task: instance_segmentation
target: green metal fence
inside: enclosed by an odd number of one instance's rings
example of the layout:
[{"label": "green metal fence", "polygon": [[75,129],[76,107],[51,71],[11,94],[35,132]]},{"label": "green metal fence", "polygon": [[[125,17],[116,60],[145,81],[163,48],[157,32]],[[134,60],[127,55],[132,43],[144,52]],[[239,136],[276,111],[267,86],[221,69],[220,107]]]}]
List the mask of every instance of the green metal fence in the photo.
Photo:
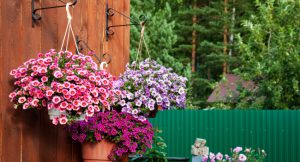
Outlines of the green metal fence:
[{"label": "green metal fence", "polygon": [[162,136],[165,140],[168,146],[167,152],[169,156],[175,156],[184,157],[191,156],[190,153],[191,146],[197,137],[206,139],[211,152],[218,153],[216,152],[229,153],[231,148],[238,146],[256,148],[263,148],[267,154],[266,162],[300,162],[300,111],[284,110],[231,110],[227,111],[223,110],[186,110],[182,111],[178,110],[174,110],[170,111],[159,112],[156,118],[151,120],[153,126],[163,131]]}]

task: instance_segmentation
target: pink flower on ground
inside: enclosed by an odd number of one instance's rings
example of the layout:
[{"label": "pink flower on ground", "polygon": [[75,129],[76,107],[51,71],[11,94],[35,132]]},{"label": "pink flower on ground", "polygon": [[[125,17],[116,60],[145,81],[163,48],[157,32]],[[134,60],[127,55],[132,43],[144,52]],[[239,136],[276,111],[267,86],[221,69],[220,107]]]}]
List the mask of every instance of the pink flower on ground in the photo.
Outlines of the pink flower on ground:
[{"label": "pink flower on ground", "polygon": [[215,154],[211,153],[209,155],[210,160],[215,160]]},{"label": "pink flower on ground", "polygon": [[61,102],[61,98],[59,96],[55,96],[52,98],[52,102],[56,104],[60,103]]},{"label": "pink flower on ground", "polygon": [[203,157],[202,155],[202,160],[203,162],[207,162],[208,158],[207,154],[206,156],[205,154]]},{"label": "pink flower on ground", "polygon": [[242,147],[237,147],[233,149],[233,152],[238,153],[241,151],[242,151]]},{"label": "pink flower on ground", "polygon": [[247,159],[247,157],[243,154],[239,154],[239,161],[242,162],[246,161]]},{"label": "pink flower on ground", "polygon": [[222,155],[219,151],[219,153],[217,153],[216,158],[216,160],[222,160],[223,158],[223,153]]},{"label": "pink flower on ground", "polygon": [[230,159],[229,155],[225,154],[225,159],[228,160]]}]

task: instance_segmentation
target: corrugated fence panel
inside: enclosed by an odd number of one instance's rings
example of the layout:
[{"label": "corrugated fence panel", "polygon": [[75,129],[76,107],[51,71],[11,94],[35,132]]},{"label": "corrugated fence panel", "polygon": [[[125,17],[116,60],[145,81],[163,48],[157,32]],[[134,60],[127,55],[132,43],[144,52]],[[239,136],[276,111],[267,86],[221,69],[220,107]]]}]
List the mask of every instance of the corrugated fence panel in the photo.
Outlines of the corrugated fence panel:
[{"label": "corrugated fence panel", "polygon": [[275,110],[271,111],[265,110],[231,110],[233,111],[215,110],[208,111],[202,110],[185,110],[183,111],[175,110],[170,111],[159,112],[156,118],[151,120],[153,126],[163,131],[162,135],[168,146],[167,150],[168,156],[185,157],[191,157],[191,146],[194,142],[195,138],[202,138],[206,139],[211,152],[218,153],[230,153],[230,148],[238,146],[250,148],[261,148],[267,151],[267,155],[266,162],[300,162],[300,124],[300,111],[284,110]]}]

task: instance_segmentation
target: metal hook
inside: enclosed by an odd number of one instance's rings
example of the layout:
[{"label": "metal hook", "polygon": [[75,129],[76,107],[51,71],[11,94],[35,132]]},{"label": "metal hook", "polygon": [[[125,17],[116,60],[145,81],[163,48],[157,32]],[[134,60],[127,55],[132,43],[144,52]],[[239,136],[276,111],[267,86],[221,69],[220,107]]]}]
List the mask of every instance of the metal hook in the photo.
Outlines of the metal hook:
[{"label": "metal hook", "polygon": [[[38,21],[42,19],[42,18],[39,14],[35,13],[40,10],[51,9],[55,8],[59,8],[66,7],[66,5],[52,6],[47,7],[35,8],[34,1],[36,0],[32,0],[32,5],[31,3],[32,7],[32,27],[34,27],[34,24]],[[73,6],[77,4],[77,0],[74,0],[70,6]],[[64,3],[67,4],[64,1],[60,0],[59,1]]]},{"label": "metal hook", "polygon": [[[145,24],[147,20],[147,17],[143,15],[142,14],[139,18],[139,20],[134,19],[129,16],[128,16],[123,13],[116,10],[112,8],[110,8],[108,7],[108,3],[106,3],[106,41],[108,41],[109,37],[114,34],[114,31],[110,28],[119,27],[135,25],[140,25],[140,23]],[[128,19],[133,22],[135,23],[133,23],[117,25],[113,25],[109,26],[108,21],[109,21],[109,17],[115,16],[113,15],[116,13],[117,13],[122,16]]]},{"label": "metal hook", "polygon": [[76,36],[76,42],[78,46],[80,46],[79,50],[82,51],[83,49],[83,47],[79,44],[81,43],[89,50],[89,54],[90,52],[97,60],[100,65],[103,61],[102,60],[108,64],[110,64],[112,60],[111,56],[109,54],[105,53],[100,55],[100,59],[95,53],[94,50],[91,49],[85,41],[81,40],[80,40],[78,36]]}]

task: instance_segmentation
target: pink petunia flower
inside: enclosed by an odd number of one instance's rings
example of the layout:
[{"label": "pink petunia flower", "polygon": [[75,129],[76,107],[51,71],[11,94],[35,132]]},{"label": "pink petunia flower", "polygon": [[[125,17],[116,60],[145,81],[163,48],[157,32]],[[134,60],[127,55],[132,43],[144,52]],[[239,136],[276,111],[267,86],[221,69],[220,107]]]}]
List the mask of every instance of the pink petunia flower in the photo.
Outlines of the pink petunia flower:
[{"label": "pink petunia flower", "polygon": [[38,71],[39,73],[43,74],[47,73],[47,68],[41,67],[43,68],[38,69]]},{"label": "pink petunia flower", "polygon": [[28,100],[24,97],[20,97],[18,100],[18,103],[23,103],[27,101]]},{"label": "pink petunia flower", "polygon": [[242,147],[237,147],[233,149],[233,152],[238,153],[241,151],[242,151]]},{"label": "pink petunia flower", "polygon": [[63,116],[59,118],[59,123],[63,125],[67,123],[68,120],[66,116],[63,115]]},{"label": "pink petunia flower", "polygon": [[47,90],[46,92],[46,96],[49,97],[51,97],[54,93],[54,91],[52,90]]},{"label": "pink petunia flower", "polygon": [[25,103],[24,102],[23,107],[24,110],[29,108],[30,104],[29,103]]},{"label": "pink petunia flower", "polygon": [[246,161],[247,159],[247,157],[243,154],[239,154],[239,161],[242,162]]},{"label": "pink petunia flower", "polygon": [[59,96],[55,96],[52,98],[52,102],[55,104],[57,104],[61,102],[61,98]]},{"label": "pink petunia flower", "polygon": [[106,79],[102,79],[102,84],[105,85],[109,85],[109,81]]},{"label": "pink petunia flower", "polygon": [[219,151],[219,153],[217,153],[216,158],[216,160],[222,160],[223,158],[223,153],[222,155]]},{"label": "pink petunia flower", "polygon": [[42,83],[43,82],[47,82],[48,81],[48,77],[44,76],[41,78]]},{"label": "pink petunia flower", "polygon": [[53,75],[54,75],[55,78],[59,78],[63,77],[63,75],[61,71],[55,71]]}]

